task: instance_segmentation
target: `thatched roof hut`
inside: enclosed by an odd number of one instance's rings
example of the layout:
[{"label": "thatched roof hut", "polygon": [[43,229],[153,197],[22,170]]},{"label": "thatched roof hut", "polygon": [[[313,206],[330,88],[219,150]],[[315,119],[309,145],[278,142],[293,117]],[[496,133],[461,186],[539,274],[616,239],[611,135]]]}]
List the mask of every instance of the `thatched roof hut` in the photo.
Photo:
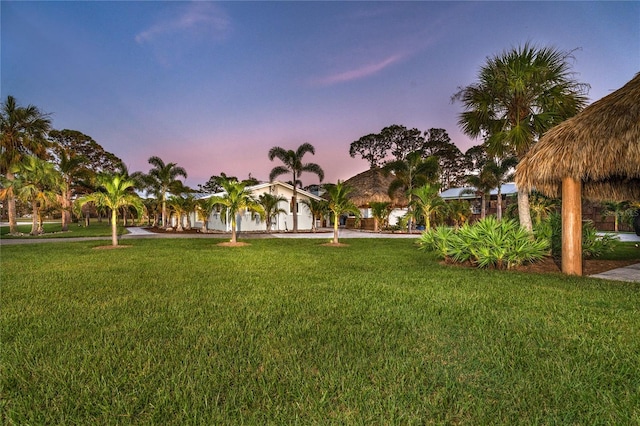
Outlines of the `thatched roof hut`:
[{"label": "thatched roof hut", "polygon": [[582,112],[551,129],[531,149],[523,158],[516,170],[516,183],[518,187],[537,190],[549,196],[557,197],[560,193],[560,184],[566,176],[582,182],[584,197],[595,200],[640,200],[640,72],[631,81],[621,88],[588,106]]},{"label": "thatched roof hut", "polygon": [[397,191],[393,199],[389,196],[388,191],[390,185],[394,178],[392,175],[385,175],[380,168],[372,168],[348,179],[345,183],[354,189],[348,196],[358,207],[369,207],[369,203],[374,202],[390,202],[395,206],[405,206],[407,202],[401,191]]},{"label": "thatched roof hut", "polygon": [[516,183],[521,189],[536,189],[548,196],[562,196],[562,271],[568,274],[582,275],[582,225],[581,200],[583,195],[587,198],[597,200],[640,200],[640,73],[623,87],[590,105],[580,113],[548,131],[523,158],[516,170]]}]

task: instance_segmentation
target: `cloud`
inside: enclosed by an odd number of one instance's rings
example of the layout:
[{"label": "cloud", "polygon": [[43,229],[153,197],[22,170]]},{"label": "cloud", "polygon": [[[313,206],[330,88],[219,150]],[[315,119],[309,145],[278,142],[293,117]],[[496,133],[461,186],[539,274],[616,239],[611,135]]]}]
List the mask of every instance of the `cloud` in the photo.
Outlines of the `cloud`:
[{"label": "cloud", "polygon": [[205,2],[191,2],[180,11],[167,18],[161,19],[151,26],[143,31],[139,32],[135,37],[135,41],[140,44],[150,43],[168,37],[172,37],[180,34],[189,33],[198,35],[205,34],[215,39],[223,39],[227,34],[231,27],[231,22],[227,14],[219,7],[215,3]]},{"label": "cloud", "polygon": [[344,82],[361,79],[375,74],[403,59],[407,55],[399,54],[394,54],[378,62],[366,64],[356,68],[322,77],[313,82],[320,85],[331,85]]}]

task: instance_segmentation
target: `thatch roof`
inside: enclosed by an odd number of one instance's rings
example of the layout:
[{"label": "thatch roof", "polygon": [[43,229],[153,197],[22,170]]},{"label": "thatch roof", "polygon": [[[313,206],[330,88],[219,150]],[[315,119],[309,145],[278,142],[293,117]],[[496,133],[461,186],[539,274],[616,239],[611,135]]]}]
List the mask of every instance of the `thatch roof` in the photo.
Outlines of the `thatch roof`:
[{"label": "thatch roof", "polygon": [[389,197],[388,190],[390,185],[394,178],[392,175],[385,176],[381,169],[377,168],[372,168],[348,179],[344,183],[352,187],[353,191],[349,194],[349,198],[359,207],[368,207],[370,202],[391,202],[395,206],[402,206],[406,205],[406,199],[402,195],[401,191],[397,191],[394,198]]},{"label": "thatch roof", "polygon": [[582,112],[551,129],[528,152],[517,167],[515,180],[518,186],[527,189],[535,189],[549,196],[558,196],[560,192],[560,183],[564,177],[570,177],[583,182],[583,197],[595,200],[640,200],[640,72],[631,81],[621,88],[588,106]]}]

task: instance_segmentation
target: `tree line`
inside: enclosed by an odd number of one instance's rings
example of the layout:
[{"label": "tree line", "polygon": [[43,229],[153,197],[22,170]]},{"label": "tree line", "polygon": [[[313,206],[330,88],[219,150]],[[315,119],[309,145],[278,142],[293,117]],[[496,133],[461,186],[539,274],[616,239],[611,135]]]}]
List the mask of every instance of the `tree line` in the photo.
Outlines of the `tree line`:
[{"label": "tree line", "polygon": [[[434,128],[424,131],[395,124],[383,128],[379,133],[366,135],[351,143],[349,155],[367,160],[371,168],[378,168],[394,177],[389,192],[402,191],[414,212],[425,210],[411,201],[453,186],[472,185],[483,201],[490,190],[507,181],[514,166],[546,130],[577,113],[586,105],[588,85],[577,82],[571,69],[572,52],[546,47],[537,47],[528,43],[488,58],[480,69],[475,83],[459,87],[451,101],[463,104],[458,123],[464,133],[482,142],[463,153],[452,142],[445,129]],[[5,200],[12,234],[16,232],[16,199],[29,203],[34,217],[33,233],[42,230],[36,218],[43,207],[55,205],[61,211],[63,229],[67,229],[74,211],[72,200],[106,190],[103,175],[119,176],[121,182],[130,182],[127,192],[142,188],[153,196],[145,204],[150,222],[166,225],[170,209],[175,213],[195,210],[194,192],[228,192],[230,183],[247,186],[258,182],[250,176],[244,182],[223,173],[213,176],[196,190],[185,187],[179,177],[187,178],[186,170],[174,163],[166,163],[158,157],[149,157],[150,171],[130,173],[121,159],[106,151],[88,136],[73,130],[52,130],[50,116],[32,105],[20,107],[11,95],[2,103],[0,168],[2,175],[1,197]],[[305,143],[295,150],[273,147],[268,152],[268,159],[282,162],[270,172],[270,180],[285,174],[290,176],[294,192],[292,205],[297,208],[297,188],[303,187],[299,175],[304,172],[316,174],[322,183],[325,174],[319,164],[303,162],[304,155],[316,153],[312,145]],[[528,192],[518,191],[518,212],[521,225],[530,230],[532,226]],[[297,231],[297,215],[294,213],[294,231]]]}]

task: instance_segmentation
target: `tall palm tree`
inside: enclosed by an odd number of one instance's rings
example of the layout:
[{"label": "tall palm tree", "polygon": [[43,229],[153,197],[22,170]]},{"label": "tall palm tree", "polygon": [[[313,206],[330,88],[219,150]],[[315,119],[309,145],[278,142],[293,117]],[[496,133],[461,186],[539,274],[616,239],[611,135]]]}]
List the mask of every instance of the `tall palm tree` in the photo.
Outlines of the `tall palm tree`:
[{"label": "tall palm tree", "polygon": [[225,221],[228,216],[231,223],[232,236],[231,243],[237,243],[237,228],[236,230],[237,215],[242,211],[247,210],[259,214],[261,218],[264,218],[264,210],[258,202],[246,189],[247,183],[224,179],[220,182],[225,192],[224,196],[212,197],[221,207],[221,216]]},{"label": "tall palm tree", "polygon": [[186,170],[175,163],[165,163],[160,157],[153,156],[148,159],[148,163],[153,166],[147,175],[146,181],[152,192],[155,194],[162,204],[162,226],[167,227],[169,223],[167,213],[167,207],[166,202],[168,193],[179,193],[178,188],[182,188],[182,182],[177,178],[180,176],[186,179],[187,175]]},{"label": "tall palm tree", "polygon": [[293,212],[293,232],[298,232],[298,225],[297,188],[301,183],[299,179],[300,175],[304,172],[316,173],[321,183],[324,178],[324,171],[317,163],[303,163],[303,158],[306,153],[310,153],[315,156],[315,148],[310,143],[304,143],[298,147],[296,151],[285,149],[277,146],[270,149],[268,155],[270,162],[276,158],[280,159],[284,165],[275,167],[271,170],[269,178],[271,182],[277,177],[281,175],[290,173],[292,174],[293,190],[292,200]]},{"label": "tall palm tree", "polygon": [[327,200],[322,199],[318,200],[311,198],[302,200],[302,204],[306,206],[309,210],[312,216],[312,232],[317,232],[316,220],[322,220],[322,217],[328,213],[328,205]]},{"label": "tall palm tree", "polygon": [[266,231],[269,232],[271,231],[272,222],[271,222],[273,218],[277,218],[278,214],[287,214],[286,210],[280,207],[279,208],[279,203],[287,201],[285,197],[280,195],[276,195],[265,193],[258,197],[258,202],[262,207],[265,213],[266,223]]},{"label": "tall palm tree", "polygon": [[[11,170],[13,166],[19,163],[25,155],[33,155],[40,158],[47,157],[46,149],[48,145],[46,134],[50,130],[51,122],[48,115],[40,111],[36,106],[30,105],[23,107],[19,106],[13,96],[8,96],[0,108],[0,171],[9,182],[15,178]],[[7,193],[7,202],[10,233],[17,233],[17,228],[15,196]]]},{"label": "tall palm tree", "polygon": [[408,215],[409,217],[408,230],[410,234],[412,230],[411,210],[412,206],[413,189],[423,184],[434,182],[438,177],[438,161],[437,157],[428,157],[424,160],[422,151],[414,151],[406,156],[404,160],[397,160],[386,164],[383,168],[383,172],[388,175],[393,174],[394,178],[391,182],[388,190],[390,198],[393,198],[397,190],[401,189],[405,191],[408,201]]},{"label": "tall palm tree", "polygon": [[353,190],[349,185],[345,185],[344,182],[339,181],[334,185],[330,184],[324,186],[328,197],[328,208],[332,215],[334,224],[333,243],[338,245],[339,241],[338,231],[339,223],[339,219],[342,214],[349,213],[354,214],[359,221],[360,216],[360,210],[348,197],[349,193]]},{"label": "tall palm tree", "polygon": [[[460,114],[458,122],[464,133],[474,138],[484,136],[490,154],[501,157],[506,154],[515,155],[519,160],[539,138],[542,134],[552,127],[579,112],[587,102],[586,92],[589,86],[576,82],[573,78],[570,62],[572,52],[567,52],[548,47],[538,48],[527,43],[523,46],[509,50],[488,59],[484,66],[480,69],[477,83],[461,88],[452,98],[462,102],[465,110]],[[527,191],[518,190],[518,207],[521,225],[530,231],[532,228]]]},{"label": "tall palm tree", "polygon": [[96,206],[101,206],[110,209],[111,213],[112,241],[113,246],[118,246],[117,231],[117,214],[119,209],[123,207],[130,206],[134,207],[140,216],[144,208],[143,202],[135,192],[129,190],[136,185],[133,180],[123,178],[123,176],[116,174],[100,174],[97,178],[99,186],[102,190],[79,198],[76,202],[80,207],[92,201]]},{"label": "tall palm tree", "polygon": [[426,184],[413,190],[412,193],[414,197],[412,201],[415,211],[415,215],[424,218],[425,222],[425,228],[427,231],[430,229],[431,219],[434,215],[442,213],[446,210],[446,204],[439,194],[439,186],[437,185]]}]

